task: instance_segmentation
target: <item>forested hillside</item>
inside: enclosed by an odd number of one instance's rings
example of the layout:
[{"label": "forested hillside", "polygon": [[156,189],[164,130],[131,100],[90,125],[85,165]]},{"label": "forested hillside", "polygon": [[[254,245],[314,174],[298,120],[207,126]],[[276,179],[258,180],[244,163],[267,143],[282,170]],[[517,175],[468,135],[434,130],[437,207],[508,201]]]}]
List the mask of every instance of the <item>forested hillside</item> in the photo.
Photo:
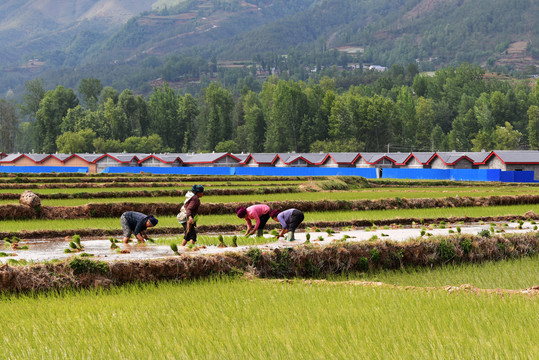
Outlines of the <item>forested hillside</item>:
[{"label": "forested hillside", "polygon": [[[342,73],[334,78],[324,77],[319,81],[299,82],[271,76],[257,90],[246,85],[236,94],[214,81],[202,90],[200,96],[178,94],[167,83],[154,87],[148,99],[127,89],[120,92],[110,87],[103,87],[100,81],[94,78],[83,79],[76,90],[62,86],[46,92],[42,81],[36,80],[27,83],[23,103],[0,100],[0,151],[7,153],[33,150],[44,153],[111,152],[141,152],[145,153],[202,151],[231,152],[403,151],[480,150],[533,148],[539,150],[539,82],[495,79],[478,66],[468,64],[440,69],[432,76],[419,73],[416,65],[412,63],[405,67],[394,65],[386,72],[356,70],[353,75]],[[16,107],[21,108],[27,116],[36,120],[19,124]],[[348,85],[351,77],[358,85]]]},{"label": "forested hillside", "polygon": [[[414,62],[423,71],[466,62],[475,63],[492,70],[508,73],[535,74],[539,63],[539,28],[536,24],[539,17],[539,2],[531,0],[368,0],[190,0],[164,1],[82,0],[74,2],[62,2],[29,0],[18,2],[11,0],[0,6],[0,14],[19,14],[14,17],[0,16],[1,59],[0,68],[0,91],[14,90],[16,98],[23,92],[23,82],[40,76],[51,89],[59,84],[75,87],[82,78],[97,77],[105,84],[121,90],[127,88],[147,95],[158,78],[164,79],[176,88],[184,85],[175,83],[189,78],[201,80],[204,85],[187,89],[197,91],[206,86],[205,79],[219,76],[227,78],[227,85],[240,82],[245,74],[229,68],[219,69],[224,61],[240,61],[242,65],[288,75],[295,80],[305,80],[313,69],[323,70],[334,65],[345,67],[350,63],[375,64],[389,67]],[[125,11],[143,10],[147,10],[133,17],[117,30],[110,23],[111,15],[126,20]],[[66,24],[67,14],[77,17],[77,23]],[[341,51],[345,46],[356,48],[354,54]],[[23,39],[22,32],[30,35]]]}]

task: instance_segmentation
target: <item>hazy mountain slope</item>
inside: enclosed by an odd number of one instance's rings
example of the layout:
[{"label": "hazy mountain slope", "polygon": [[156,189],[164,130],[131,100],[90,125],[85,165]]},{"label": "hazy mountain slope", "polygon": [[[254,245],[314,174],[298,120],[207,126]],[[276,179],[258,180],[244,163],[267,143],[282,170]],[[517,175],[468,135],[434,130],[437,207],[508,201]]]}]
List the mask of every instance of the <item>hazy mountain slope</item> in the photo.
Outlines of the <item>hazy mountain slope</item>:
[{"label": "hazy mountain slope", "polygon": [[154,0],[7,0],[0,3],[0,60],[8,63],[19,62],[30,56],[38,57],[44,51],[51,51],[58,50],[81,31],[90,30],[101,33],[124,23],[130,18],[143,11],[150,10]]}]

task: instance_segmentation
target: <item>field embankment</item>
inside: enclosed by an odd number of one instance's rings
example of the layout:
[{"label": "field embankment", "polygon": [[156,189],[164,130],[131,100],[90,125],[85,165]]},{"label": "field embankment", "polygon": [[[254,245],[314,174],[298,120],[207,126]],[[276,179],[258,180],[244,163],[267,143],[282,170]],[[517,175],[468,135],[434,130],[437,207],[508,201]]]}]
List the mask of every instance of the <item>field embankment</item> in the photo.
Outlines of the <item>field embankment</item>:
[{"label": "field embankment", "polygon": [[442,237],[428,241],[349,243],[338,244],[323,247],[310,245],[263,251],[255,247],[243,253],[226,253],[217,255],[197,256],[183,255],[160,260],[124,261],[109,263],[81,257],[76,257],[64,262],[40,264],[29,266],[16,266],[4,265],[0,267],[0,289],[5,292],[21,292],[99,286],[120,285],[133,282],[147,282],[203,278],[208,276],[247,273],[260,277],[277,278],[302,277],[316,277],[354,272],[376,271],[382,269],[395,269],[410,266],[423,266],[432,267],[450,263],[473,263],[534,255],[539,252],[539,239],[536,233],[530,233],[508,236],[483,236],[463,235]]}]

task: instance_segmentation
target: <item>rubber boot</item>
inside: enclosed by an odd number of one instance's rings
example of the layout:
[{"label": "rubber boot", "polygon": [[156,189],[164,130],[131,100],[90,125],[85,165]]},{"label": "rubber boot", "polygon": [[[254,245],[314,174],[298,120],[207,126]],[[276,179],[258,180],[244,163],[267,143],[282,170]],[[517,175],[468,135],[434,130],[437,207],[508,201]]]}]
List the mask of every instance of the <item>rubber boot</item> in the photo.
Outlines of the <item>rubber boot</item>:
[{"label": "rubber boot", "polygon": [[289,234],[288,241],[295,241],[295,233],[294,231],[290,231]]},{"label": "rubber boot", "polygon": [[257,232],[257,237],[262,237],[263,235],[263,229],[258,229]]}]

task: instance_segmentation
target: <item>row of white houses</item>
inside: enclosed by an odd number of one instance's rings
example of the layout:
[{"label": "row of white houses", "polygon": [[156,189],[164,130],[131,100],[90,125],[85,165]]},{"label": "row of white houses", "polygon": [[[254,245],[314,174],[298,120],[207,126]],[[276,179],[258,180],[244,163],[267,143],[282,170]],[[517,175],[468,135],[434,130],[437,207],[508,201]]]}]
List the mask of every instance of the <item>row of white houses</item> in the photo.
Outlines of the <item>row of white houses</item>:
[{"label": "row of white houses", "polygon": [[219,153],[181,153],[151,154],[129,153],[83,154],[5,154],[0,152],[0,166],[17,166],[88,167],[90,173],[98,173],[109,167],[218,167],[338,167],[379,168],[446,169],[499,169],[505,171],[534,171],[539,175],[539,151],[519,151],[496,150],[489,152],[430,152],[390,153],[252,153],[245,154]]}]

